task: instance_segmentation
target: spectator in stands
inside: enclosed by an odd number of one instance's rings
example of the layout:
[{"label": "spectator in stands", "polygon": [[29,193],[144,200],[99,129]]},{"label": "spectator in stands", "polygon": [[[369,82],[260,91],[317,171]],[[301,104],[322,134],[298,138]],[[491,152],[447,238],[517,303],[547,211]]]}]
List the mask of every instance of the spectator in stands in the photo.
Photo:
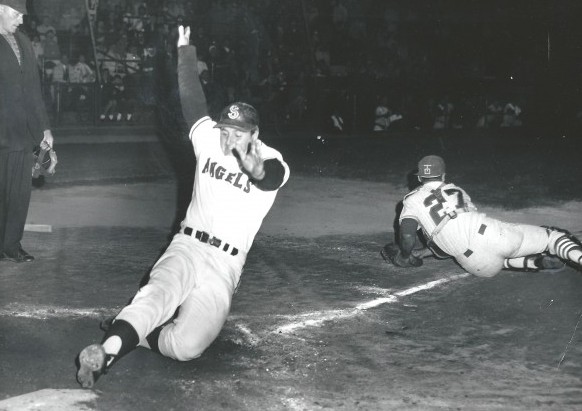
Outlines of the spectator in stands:
[{"label": "spectator in stands", "polygon": [[375,116],[373,128],[373,131],[380,132],[387,131],[393,123],[402,119],[402,115],[395,113],[391,109],[388,104],[388,100],[387,96],[382,96],[374,112]]},{"label": "spectator in stands", "polygon": [[52,83],[50,88],[53,105],[58,102],[58,106],[61,111],[68,109],[71,103],[72,89],[68,84],[70,80],[71,65],[69,63],[69,59],[67,54],[63,54],[59,59],[54,61],[55,65],[53,69],[52,78]]},{"label": "spectator in stands", "polygon": [[129,32],[139,33],[137,32],[145,33],[143,32],[151,33],[153,30],[153,21],[150,15],[147,14],[147,10],[146,6],[142,4],[138,8],[137,15],[132,17],[130,21],[129,28]]},{"label": "spectator in stands", "polygon": [[32,46],[40,68],[44,67],[43,66],[44,58],[44,50],[40,37],[36,32],[31,39]]},{"label": "spectator in stands", "polygon": [[[110,101],[112,97],[113,90],[113,86],[111,82],[111,76],[110,71],[106,68],[102,66],[100,69],[100,91],[99,96],[100,116],[100,120],[103,121],[109,118],[110,112]],[[113,116],[111,115],[111,120],[113,120]]]},{"label": "spectator in stands", "polygon": [[76,63],[70,67],[69,76],[70,84],[70,98],[75,110],[79,111],[83,109],[88,109],[88,103],[93,91],[91,87],[86,86],[86,84],[95,82],[96,78],[94,71],[85,61],[85,56],[81,53],[77,59]]},{"label": "spectator in stands", "polygon": [[56,64],[59,60],[61,56],[61,52],[54,28],[52,29],[46,30],[44,40],[41,35],[41,43],[44,51],[44,55],[45,61],[49,60],[54,62]]},{"label": "spectator in stands", "polygon": [[511,102],[508,102],[505,106],[503,110],[502,123],[501,121],[500,127],[519,127],[523,124],[520,118],[519,118],[522,110],[518,105]]},{"label": "spectator in stands", "polygon": [[103,112],[101,115],[100,119],[104,120],[107,118],[112,121],[120,121],[124,120],[131,121],[134,113],[134,100],[130,95],[124,83],[124,79],[119,75],[114,75],[110,84],[110,86],[103,90],[102,96],[107,98]]},{"label": "spectator in stands", "polygon": [[124,62],[127,51],[128,43],[128,37],[126,33],[121,33],[119,36],[117,41],[109,47],[101,64],[106,68],[107,68],[112,76],[118,75],[123,76],[126,74],[125,62]]},{"label": "spectator in stands", "polygon": [[451,121],[453,113],[455,107],[449,99],[447,95],[436,104],[434,111],[433,129],[447,129],[451,128]]},{"label": "spectator in stands", "polygon": [[38,34],[37,28],[38,24],[37,20],[33,17],[29,15],[26,15],[24,20],[24,24],[21,26],[21,30],[25,30],[24,31],[28,36],[31,40],[35,35],[39,35]]},{"label": "spectator in stands", "polygon": [[498,127],[502,120],[503,107],[499,101],[493,100],[486,108],[486,112],[479,119],[476,126],[478,128],[485,128]]},{"label": "spectator in stands", "polygon": [[182,4],[175,0],[171,0],[167,2],[167,6],[165,7],[164,8],[166,18],[170,19],[170,21],[175,21],[180,17],[186,16],[185,15],[185,11],[182,5]]},{"label": "spectator in stands", "polygon": [[55,61],[55,65],[53,69],[53,74],[52,79],[53,83],[65,83],[69,82],[70,78],[70,73],[71,67],[69,63],[69,59],[67,54],[63,54]]},{"label": "spectator in stands", "polygon": [[86,62],[85,55],[81,53],[78,57],[77,62],[71,67],[70,74],[70,83],[90,83],[94,82],[96,78],[95,74],[93,70]]},{"label": "spectator in stands", "polygon": [[348,21],[348,11],[344,4],[343,5],[343,0],[332,0],[331,5],[332,3],[332,20],[335,30],[342,31],[346,29]]},{"label": "spectator in stands", "polygon": [[56,36],[56,31],[55,27],[51,24],[51,20],[49,16],[48,15],[44,15],[41,20],[41,24],[39,24],[36,28],[36,30],[42,40],[45,39],[46,35],[49,31],[52,31]]}]

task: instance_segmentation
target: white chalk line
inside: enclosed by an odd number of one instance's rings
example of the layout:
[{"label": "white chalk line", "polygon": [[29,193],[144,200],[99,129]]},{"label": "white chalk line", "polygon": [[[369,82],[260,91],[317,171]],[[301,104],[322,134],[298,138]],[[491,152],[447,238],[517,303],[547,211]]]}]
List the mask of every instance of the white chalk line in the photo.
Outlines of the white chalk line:
[{"label": "white chalk line", "polygon": [[98,308],[76,308],[48,305],[31,305],[19,303],[11,303],[4,307],[0,308],[0,316],[11,317],[25,318],[43,320],[55,318],[61,319],[72,318],[101,318],[105,316],[109,316],[117,313],[120,309],[102,307]]},{"label": "white chalk line", "polygon": [[7,411],[31,411],[36,410],[57,411],[89,411],[94,409],[90,403],[98,399],[98,395],[94,392],[89,390],[73,389],[44,389],[13,397],[0,401],[0,409]]},{"label": "white chalk line", "polygon": [[318,326],[325,322],[340,319],[347,319],[355,316],[368,309],[377,307],[384,304],[393,303],[398,301],[398,297],[408,296],[418,292],[428,290],[447,283],[471,276],[469,273],[462,273],[433,281],[396,292],[388,296],[375,299],[358,305],[354,308],[350,309],[342,310],[325,311],[316,313],[309,313],[308,316],[315,317],[311,319],[290,323],[276,328],[273,332],[279,334],[286,334],[302,328]]},{"label": "white chalk line", "polygon": [[[391,293],[390,290],[374,288],[374,291],[379,294],[389,294],[384,297],[380,297],[357,305],[353,308],[333,310],[316,311],[293,315],[279,315],[269,317],[293,321],[276,328],[270,332],[277,334],[287,334],[302,328],[319,326],[328,321],[348,319],[360,314],[364,311],[383,305],[397,302],[400,298],[437,287],[453,281],[469,277],[468,272],[450,276]],[[76,308],[48,305],[30,305],[19,303],[12,303],[0,309],[0,316],[46,320],[51,318],[66,319],[92,318],[99,319],[119,313],[119,308],[108,308],[104,307],[94,308]],[[238,321],[250,316],[229,316],[229,320],[236,321],[235,326],[254,346],[261,340],[245,323]]]}]

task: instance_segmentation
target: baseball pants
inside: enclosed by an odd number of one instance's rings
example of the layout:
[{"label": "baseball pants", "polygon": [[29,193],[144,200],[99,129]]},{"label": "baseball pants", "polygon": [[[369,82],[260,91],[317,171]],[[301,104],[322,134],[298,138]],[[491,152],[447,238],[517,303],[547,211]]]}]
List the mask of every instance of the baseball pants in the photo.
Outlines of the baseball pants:
[{"label": "baseball pants", "polygon": [[0,150],[0,251],[4,251],[14,253],[18,251],[20,247],[29,208],[31,196],[32,182],[32,169],[33,157],[32,152],[25,150],[20,151],[6,152]]},{"label": "baseball pants", "polygon": [[152,269],[148,283],[139,290],[130,304],[120,312],[116,319],[126,321],[134,327],[140,339],[140,345],[149,348],[146,337],[157,327],[171,320],[178,308],[177,317],[162,328],[158,338],[158,348],[161,354],[180,361],[186,361],[199,357],[219,334],[227,318],[245,258],[240,255],[232,256],[211,245],[200,242],[193,237],[177,233],[166,251]]},{"label": "baseball pants", "polygon": [[461,254],[454,256],[457,262],[470,273],[482,277],[491,277],[497,274],[502,270],[505,259],[529,256],[547,251],[550,239],[546,228],[530,225],[509,223],[485,217],[478,228],[473,226],[475,232],[472,236],[468,248]]}]

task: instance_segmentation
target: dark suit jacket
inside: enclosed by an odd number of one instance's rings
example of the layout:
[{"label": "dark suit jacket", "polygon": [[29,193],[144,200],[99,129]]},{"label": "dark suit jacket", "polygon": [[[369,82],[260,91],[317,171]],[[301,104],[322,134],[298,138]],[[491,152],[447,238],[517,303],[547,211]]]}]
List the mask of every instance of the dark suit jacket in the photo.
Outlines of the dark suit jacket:
[{"label": "dark suit jacket", "polygon": [[50,127],[42,95],[38,65],[30,40],[22,33],[16,30],[15,37],[21,53],[21,65],[18,64],[17,57],[6,39],[0,34],[0,151],[10,151],[31,150],[42,141],[44,131]]}]

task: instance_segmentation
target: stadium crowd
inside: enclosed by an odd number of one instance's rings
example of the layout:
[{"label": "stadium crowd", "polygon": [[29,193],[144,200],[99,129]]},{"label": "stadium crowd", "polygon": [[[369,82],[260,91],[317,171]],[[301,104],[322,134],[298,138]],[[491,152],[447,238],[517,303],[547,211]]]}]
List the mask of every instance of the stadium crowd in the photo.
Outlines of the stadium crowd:
[{"label": "stadium crowd", "polygon": [[519,79],[521,85],[533,81],[537,74],[524,56],[516,53],[511,61],[491,57],[497,50],[489,46],[476,50],[455,40],[461,30],[465,35],[473,22],[450,21],[446,24],[429,16],[434,12],[428,4],[407,8],[382,0],[299,0],[295,1],[251,0],[100,0],[92,28],[83,12],[66,24],[61,21],[52,21],[50,16],[28,15],[23,28],[33,41],[42,73],[46,100],[54,116],[63,122],[62,113],[74,111],[82,121],[125,122],[153,118],[152,111],[166,108],[169,116],[178,103],[176,77],[176,50],[177,26],[182,24],[191,26],[200,61],[197,68],[207,93],[212,115],[231,100],[246,100],[258,108],[265,123],[281,127],[303,124],[339,131],[350,130],[384,131],[395,128],[438,129],[477,127],[511,127],[520,125],[527,103],[518,87],[499,87],[487,85],[493,80]]}]

